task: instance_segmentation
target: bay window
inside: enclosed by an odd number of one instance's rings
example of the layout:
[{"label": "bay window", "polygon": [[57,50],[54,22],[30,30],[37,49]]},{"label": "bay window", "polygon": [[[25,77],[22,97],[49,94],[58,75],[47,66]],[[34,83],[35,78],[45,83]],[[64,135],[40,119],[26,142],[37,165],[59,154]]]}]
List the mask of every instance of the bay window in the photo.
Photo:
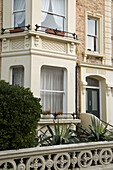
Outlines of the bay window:
[{"label": "bay window", "polygon": [[58,68],[46,67],[42,67],[41,72],[41,88],[40,92],[42,105],[42,108],[44,112],[57,113],[61,113],[65,112],[65,81],[65,71],[62,69]]},{"label": "bay window", "polygon": [[13,16],[14,24],[13,22],[14,27],[20,27],[25,26],[25,0],[14,0],[13,3],[14,1],[13,6]]},{"label": "bay window", "polygon": [[13,67],[11,71],[11,84],[14,85],[24,86],[24,67]]},{"label": "bay window", "polygon": [[87,50],[89,51],[98,52],[98,20],[94,19],[88,17],[87,22]]},{"label": "bay window", "polygon": [[55,29],[57,28],[59,30],[64,31],[66,26],[66,0],[42,0],[42,14],[41,25],[46,27]]}]

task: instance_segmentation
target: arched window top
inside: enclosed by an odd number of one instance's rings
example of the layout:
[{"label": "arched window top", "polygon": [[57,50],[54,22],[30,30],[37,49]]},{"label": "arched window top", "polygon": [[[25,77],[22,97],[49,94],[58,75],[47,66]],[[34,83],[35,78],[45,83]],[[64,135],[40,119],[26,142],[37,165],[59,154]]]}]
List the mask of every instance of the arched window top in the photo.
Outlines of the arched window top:
[{"label": "arched window top", "polygon": [[91,77],[87,77],[86,79],[87,83],[87,86],[99,87],[99,80],[96,79]]}]

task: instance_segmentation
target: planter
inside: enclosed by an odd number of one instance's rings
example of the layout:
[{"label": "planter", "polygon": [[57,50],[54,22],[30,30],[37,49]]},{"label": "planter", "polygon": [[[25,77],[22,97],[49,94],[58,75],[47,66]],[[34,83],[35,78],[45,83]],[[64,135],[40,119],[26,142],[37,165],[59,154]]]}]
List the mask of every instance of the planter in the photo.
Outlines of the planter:
[{"label": "planter", "polygon": [[45,32],[49,34],[54,34],[55,36],[55,34],[54,30],[50,29],[46,29]]},{"label": "planter", "polygon": [[57,34],[59,36],[63,36],[64,38],[65,33],[63,32],[58,31]]},{"label": "planter", "polygon": [[22,28],[16,28],[12,30],[8,30],[11,32],[9,33],[15,33],[24,32],[24,29]]},{"label": "planter", "polygon": [[47,119],[45,118],[50,118],[50,110],[45,110],[47,111],[43,111],[43,113],[42,118]]}]

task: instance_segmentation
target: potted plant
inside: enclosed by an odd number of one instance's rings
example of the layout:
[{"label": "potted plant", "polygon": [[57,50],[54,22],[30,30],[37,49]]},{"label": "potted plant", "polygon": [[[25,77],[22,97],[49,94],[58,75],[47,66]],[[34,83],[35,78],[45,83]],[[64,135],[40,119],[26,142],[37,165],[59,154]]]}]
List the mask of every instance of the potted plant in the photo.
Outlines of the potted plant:
[{"label": "potted plant", "polygon": [[12,33],[17,33],[25,31],[24,30],[24,29],[20,27],[16,27],[13,29],[9,30],[11,34]]},{"label": "potted plant", "polygon": [[49,118],[50,116],[50,110],[46,110],[42,112],[43,114],[43,118]]}]

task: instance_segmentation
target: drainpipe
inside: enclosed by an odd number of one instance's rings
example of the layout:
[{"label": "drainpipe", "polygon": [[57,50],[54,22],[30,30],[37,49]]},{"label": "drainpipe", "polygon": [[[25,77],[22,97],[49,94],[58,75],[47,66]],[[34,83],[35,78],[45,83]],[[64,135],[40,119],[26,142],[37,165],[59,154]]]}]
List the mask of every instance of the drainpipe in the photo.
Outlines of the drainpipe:
[{"label": "drainpipe", "polygon": [[76,118],[78,119],[77,106],[77,74],[78,62],[76,65]]}]

